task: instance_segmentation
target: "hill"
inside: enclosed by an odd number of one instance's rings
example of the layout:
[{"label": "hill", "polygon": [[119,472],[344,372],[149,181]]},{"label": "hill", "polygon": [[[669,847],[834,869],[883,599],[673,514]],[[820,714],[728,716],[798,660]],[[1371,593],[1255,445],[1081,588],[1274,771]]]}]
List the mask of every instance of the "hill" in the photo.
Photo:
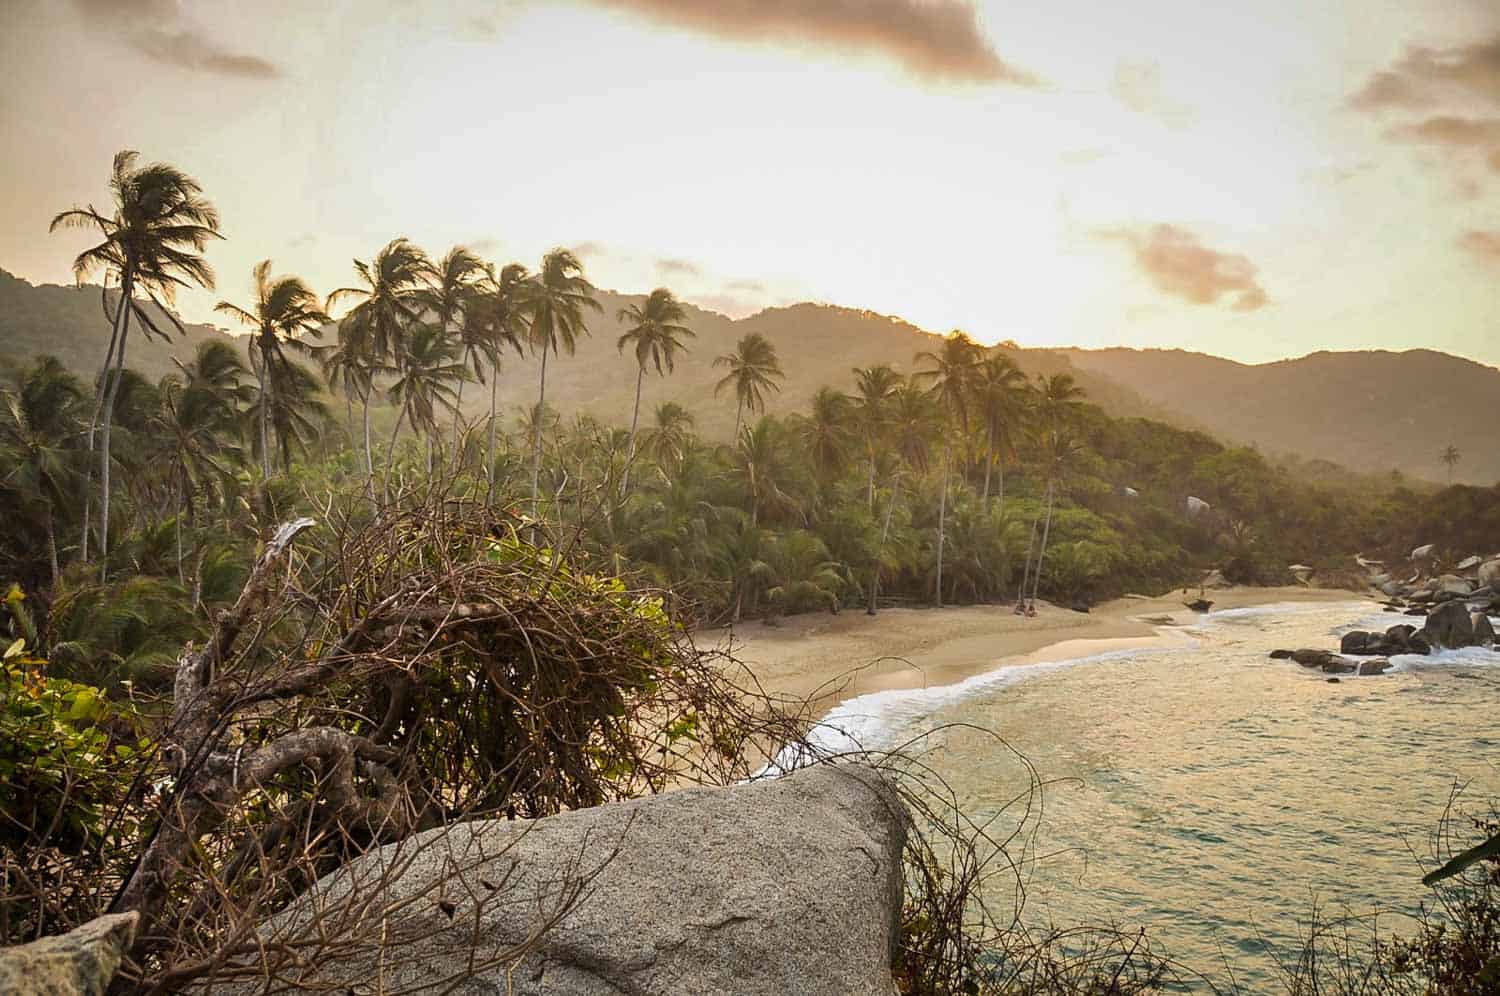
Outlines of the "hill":
[{"label": "hill", "polygon": [[1487,485],[1500,479],[1500,454],[1476,431],[1500,405],[1500,369],[1432,350],[1319,352],[1301,358],[1251,365],[1189,351],[1114,349],[1065,351],[1075,366],[1128,388],[1164,411],[1167,422],[1191,421],[1224,440],[1256,445],[1267,453],[1330,461],[1371,475],[1394,471],[1438,481],[1447,479],[1448,469],[1438,457],[1445,446],[1455,445],[1463,457],[1452,474],[1455,481]]},{"label": "hill", "polygon": [[[34,285],[0,268],[0,341],[6,346],[0,363],[23,363],[36,354],[50,354],[58,357],[71,369],[88,380],[96,376],[108,349],[110,330],[97,285],[74,286]],[[184,323],[186,335],[178,335],[173,329],[171,342],[147,341],[135,324],[127,342],[127,364],[153,380],[175,370],[173,359],[188,360],[202,341],[215,338],[236,342],[241,340],[211,326]],[[172,329],[170,319],[159,309],[146,305],[157,325],[165,330]]]}]

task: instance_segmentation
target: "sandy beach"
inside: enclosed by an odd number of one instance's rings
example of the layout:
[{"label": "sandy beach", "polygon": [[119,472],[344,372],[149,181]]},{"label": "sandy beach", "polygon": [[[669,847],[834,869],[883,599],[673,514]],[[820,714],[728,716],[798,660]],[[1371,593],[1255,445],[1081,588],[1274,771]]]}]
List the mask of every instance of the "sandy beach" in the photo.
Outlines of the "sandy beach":
[{"label": "sandy beach", "polygon": [[[1036,617],[1015,616],[1010,606],[986,605],[930,609],[896,608],[882,610],[876,618],[851,609],[838,614],[805,614],[782,619],[770,626],[758,621],[696,633],[699,646],[729,648],[768,693],[808,701],[811,715],[819,716],[846,698],[878,690],[947,685],[1000,667],[1171,643],[1173,627],[1191,623],[1198,615],[1184,606],[1180,591],[1154,598],[1129,595],[1101,605],[1086,614],[1039,602]],[[1356,600],[1366,596],[1342,589],[1236,587],[1206,591],[1215,611],[1278,603]]]}]

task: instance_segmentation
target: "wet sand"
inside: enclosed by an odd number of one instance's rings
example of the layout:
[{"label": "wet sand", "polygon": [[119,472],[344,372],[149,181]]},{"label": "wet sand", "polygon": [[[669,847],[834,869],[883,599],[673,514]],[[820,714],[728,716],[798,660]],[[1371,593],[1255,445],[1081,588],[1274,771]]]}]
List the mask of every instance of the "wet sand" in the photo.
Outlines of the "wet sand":
[{"label": "wet sand", "polygon": [[[1015,616],[1011,606],[989,605],[935,609],[887,608],[873,618],[855,609],[836,614],[805,614],[782,619],[772,626],[756,621],[733,627],[699,631],[694,637],[700,647],[729,649],[767,693],[807,702],[811,716],[820,716],[843,699],[873,691],[947,685],[999,667],[1174,643],[1173,629],[1200,618],[1184,606],[1184,596],[1175,592],[1156,598],[1128,596],[1100,605],[1087,614],[1039,602],[1036,617]],[[1365,596],[1343,589],[1241,587],[1206,591],[1215,611],[1279,603],[1357,600]]]}]

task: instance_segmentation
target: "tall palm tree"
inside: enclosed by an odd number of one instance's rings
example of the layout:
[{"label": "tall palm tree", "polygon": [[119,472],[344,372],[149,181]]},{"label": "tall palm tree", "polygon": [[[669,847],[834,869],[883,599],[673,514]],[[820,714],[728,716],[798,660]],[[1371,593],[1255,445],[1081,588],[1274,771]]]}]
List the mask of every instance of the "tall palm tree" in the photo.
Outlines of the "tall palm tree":
[{"label": "tall palm tree", "polygon": [[[194,285],[213,288],[213,271],[202,255],[209,241],[220,237],[218,215],[197,181],[180,170],[163,162],[137,166],[138,153],[127,149],[114,155],[110,185],[115,210],[107,217],[92,206],[64,211],[54,217],[49,228],[95,228],[104,240],[75,257],[74,276],[80,283],[102,268],[106,286],[112,276],[120,286],[110,341],[96,389],[94,412],[88,428],[88,451],[93,453],[96,431],[100,432],[100,557],[107,562],[110,503],[111,428],[123,370],[132,315],[140,320],[147,334],[162,334],[136,295],[159,305],[158,296],[168,304],[174,303],[176,288]],[[90,514],[86,498],[80,556],[87,561]],[[86,495],[92,484],[86,477]]]},{"label": "tall palm tree", "polygon": [[468,370],[472,369],[476,379],[483,381],[482,359],[488,346],[487,335],[479,314],[478,302],[489,272],[487,264],[466,247],[455,246],[436,264],[430,286],[419,292],[418,297],[429,321],[445,336],[455,336],[458,341],[458,351],[466,374],[458,380],[454,409],[454,449],[458,451],[462,420],[461,411],[462,393]]},{"label": "tall palm tree", "polygon": [[941,411],[932,394],[912,380],[905,380],[890,393],[888,413],[891,445],[899,461],[884,516],[870,584],[867,614],[876,615],[880,565],[884,557],[901,481],[901,467],[918,475],[925,474],[929,468],[931,442],[941,429]]},{"label": "tall palm tree", "polygon": [[1462,459],[1460,451],[1454,445],[1450,444],[1444,448],[1440,454],[1440,460],[1447,466],[1448,478],[1448,482],[1451,486],[1454,468]]},{"label": "tall palm tree", "polygon": [[56,516],[74,492],[77,465],[71,444],[83,418],[83,390],[75,378],[56,357],[41,357],[25,375],[16,392],[0,391],[0,484],[13,490],[22,504],[36,505],[43,521],[53,591],[57,591],[61,575],[56,529]]},{"label": "tall palm tree", "polygon": [[431,468],[433,439],[438,430],[437,413],[439,406],[452,411],[456,408],[456,390],[453,384],[460,383],[465,371],[460,352],[461,346],[436,325],[424,325],[417,328],[408,339],[405,359],[388,391],[390,400],[398,406],[398,416],[387,451],[386,464],[391,465],[396,441],[403,420],[409,421],[414,430],[427,435],[429,472]]},{"label": "tall palm tree", "polygon": [[[287,360],[272,367],[273,384],[266,397],[272,439],[280,459],[283,473],[290,471],[293,452],[299,449],[305,450],[308,442],[320,433],[321,425],[328,416],[327,406],[319,396],[324,385],[312,370],[296,362]],[[262,418],[262,403],[258,394],[248,413],[256,421]]]},{"label": "tall palm tree", "polygon": [[786,375],[781,370],[774,345],[760,333],[750,333],[739,339],[734,352],[716,357],[712,364],[716,367],[726,367],[729,371],[715,386],[715,396],[732,386],[738,403],[733,438],[738,439],[743,415],[747,408],[753,414],[765,410],[765,395],[767,391],[780,392],[780,383]]},{"label": "tall palm tree", "polygon": [[1046,489],[1045,516],[1040,547],[1036,560],[1032,586],[1031,600],[1034,601],[1038,594],[1042,567],[1047,548],[1057,485],[1067,472],[1072,461],[1081,448],[1077,440],[1073,438],[1066,426],[1044,428],[1041,443],[1046,479]]},{"label": "tall palm tree", "polygon": [[762,511],[796,510],[796,502],[783,486],[786,482],[787,470],[786,457],[788,448],[785,444],[782,427],[772,417],[763,417],[754,425],[743,426],[735,447],[728,453],[732,477],[737,478],[749,502],[750,526],[759,527]]},{"label": "tall palm tree", "polygon": [[876,467],[879,446],[889,422],[891,398],[901,383],[901,376],[887,363],[865,368],[855,368],[856,388],[853,405],[865,446],[868,463],[867,502],[869,511],[873,516],[874,508]]},{"label": "tall palm tree", "polygon": [[279,368],[290,362],[287,352],[310,353],[307,338],[319,338],[323,326],[332,320],[320,307],[318,297],[301,278],[294,276],[272,277],[272,260],[266,258],[253,269],[254,302],[248,310],[224,300],[217,303],[214,310],[232,317],[252,329],[251,358],[259,384],[259,437],[263,479],[271,477],[271,416],[274,403],[269,394],[285,375]]},{"label": "tall palm tree", "polygon": [[981,348],[962,332],[956,330],[945,338],[940,350],[918,353],[917,362],[928,367],[918,372],[917,378],[931,382],[933,392],[949,416],[950,426],[944,437],[938,530],[935,599],[937,607],[942,608],[943,569],[947,500],[950,474],[951,429],[956,425],[964,438],[968,437],[971,396],[981,353]]},{"label": "tall palm tree", "polygon": [[[489,267],[479,295],[465,310],[465,334],[467,342],[470,326],[483,342],[477,352],[488,362],[490,373],[490,402],[486,480],[493,485],[496,458],[498,383],[502,351],[509,346],[518,356],[523,355],[523,346],[529,335],[523,300],[528,280],[526,266],[511,262],[497,271]],[[477,361],[473,369],[479,373]]]},{"label": "tall palm tree", "polygon": [[813,395],[809,414],[796,420],[796,425],[820,487],[825,488],[830,485],[834,477],[846,467],[855,442],[851,398],[840,392],[824,385]]},{"label": "tall palm tree", "polygon": [[622,475],[622,492],[628,489],[630,465],[635,456],[635,444],[643,384],[648,362],[652,363],[660,376],[673,372],[676,352],[685,349],[680,337],[695,338],[695,333],[683,324],[686,314],[684,307],[667,288],[657,288],[640,304],[620,309],[617,318],[628,326],[617,342],[617,348],[622,354],[627,345],[633,346],[638,366],[638,373],[632,417],[626,466]]},{"label": "tall palm tree", "polygon": [[998,471],[998,492],[1001,511],[1004,506],[1004,477],[1005,459],[1012,449],[1014,431],[1025,407],[1024,398],[1027,385],[1025,376],[1008,357],[993,353],[981,361],[976,372],[975,387],[977,407],[985,439],[985,469],[982,502],[988,506],[992,469]]},{"label": "tall palm tree", "polygon": [[357,301],[339,324],[339,368],[345,371],[344,384],[361,390],[368,475],[374,476],[369,420],[369,406],[376,374],[387,365],[398,364],[404,355],[407,334],[419,317],[421,294],[434,270],[428,255],[403,237],[390,242],[368,263],[357,259],[352,262],[362,285],[340,288],[330,293],[326,307],[331,311],[344,301]]},{"label": "tall palm tree", "polygon": [[656,407],[654,414],[654,423],[644,434],[643,448],[651,460],[655,463],[669,483],[675,481],[681,464],[693,442],[694,417],[686,408],[675,402],[666,402]]},{"label": "tall palm tree", "polygon": [[[595,289],[584,276],[582,265],[573,252],[558,247],[544,256],[538,273],[526,284],[523,294],[524,310],[529,322],[529,334],[532,351],[541,355],[537,412],[546,410],[545,394],[548,353],[558,353],[560,348],[570,355],[574,352],[577,338],[588,334],[584,312],[603,310],[593,296]],[[541,419],[534,419],[532,439],[532,515],[538,518],[541,453]]]}]

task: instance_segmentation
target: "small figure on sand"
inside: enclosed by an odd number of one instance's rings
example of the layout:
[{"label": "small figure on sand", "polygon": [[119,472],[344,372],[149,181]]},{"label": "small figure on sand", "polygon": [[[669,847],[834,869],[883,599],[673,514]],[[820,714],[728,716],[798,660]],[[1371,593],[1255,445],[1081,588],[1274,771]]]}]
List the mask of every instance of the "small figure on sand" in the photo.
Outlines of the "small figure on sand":
[{"label": "small figure on sand", "polygon": [[1037,612],[1033,601],[1022,599],[1018,599],[1012,614],[1030,617],[1035,617]]}]

